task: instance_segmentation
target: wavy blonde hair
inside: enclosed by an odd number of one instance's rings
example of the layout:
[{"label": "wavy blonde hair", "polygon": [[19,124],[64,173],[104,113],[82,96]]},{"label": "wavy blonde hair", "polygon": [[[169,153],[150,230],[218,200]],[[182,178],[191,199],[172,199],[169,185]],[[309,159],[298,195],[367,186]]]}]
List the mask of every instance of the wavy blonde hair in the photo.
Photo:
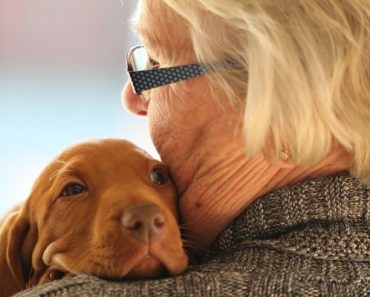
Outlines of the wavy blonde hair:
[{"label": "wavy blonde hair", "polygon": [[[199,62],[207,62],[218,61],[230,56],[238,62],[246,72],[228,72],[215,74],[211,78],[225,90],[231,100],[236,100],[237,95],[235,90],[241,90],[246,103],[245,118],[246,151],[250,155],[262,153],[266,156],[278,160],[281,149],[289,149],[293,162],[299,165],[315,164],[328,154],[334,142],[341,144],[354,158],[352,172],[370,184],[370,0],[180,0],[164,0],[156,2],[166,3],[167,7],[183,18],[189,31],[194,52]],[[180,36],[185,27],[177,27]]]}]

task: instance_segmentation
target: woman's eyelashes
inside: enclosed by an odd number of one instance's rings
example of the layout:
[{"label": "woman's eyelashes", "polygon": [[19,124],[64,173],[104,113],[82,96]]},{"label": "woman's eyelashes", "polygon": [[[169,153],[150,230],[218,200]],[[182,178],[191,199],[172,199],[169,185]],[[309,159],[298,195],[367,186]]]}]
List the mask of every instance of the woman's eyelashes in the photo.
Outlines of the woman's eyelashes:
[{"label": "woman's eyelashes", "polygon": [[160,63],[156,60],[152,58],[149,56],[149,61],[150,67],[151,69],[155,69],[160,67]]}]

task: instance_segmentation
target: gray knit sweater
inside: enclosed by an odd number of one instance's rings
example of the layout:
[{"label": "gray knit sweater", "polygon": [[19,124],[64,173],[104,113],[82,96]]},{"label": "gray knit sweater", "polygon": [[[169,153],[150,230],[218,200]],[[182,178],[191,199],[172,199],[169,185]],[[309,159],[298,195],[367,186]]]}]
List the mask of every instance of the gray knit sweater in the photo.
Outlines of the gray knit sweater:
[{"label": "gray knit sweater", "polygon": [[92,276],[79,276],[73,279],[58,281],[22,293],[17,296],[184,296],[345,296],[370,296],[370,188],[362,184],[356,179],[346,174],[303,181],[293,186],[286,187],[259,198],[228,226],[207,252],[201,264],[190,267],[189,271],[177,277],[155,280],[128,282],[108,282]]}]

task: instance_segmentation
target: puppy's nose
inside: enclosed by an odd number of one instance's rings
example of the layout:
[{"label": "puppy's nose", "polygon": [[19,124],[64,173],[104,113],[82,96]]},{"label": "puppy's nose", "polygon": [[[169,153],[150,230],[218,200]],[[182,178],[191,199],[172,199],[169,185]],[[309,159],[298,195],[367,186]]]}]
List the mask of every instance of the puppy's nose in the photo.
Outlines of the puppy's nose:
[{"label": "puppy's nose", "polygon": [[163,232],[165,225],[165,217],[163,213],[157,206],[153,205],[144,205],[128,208],[130,209],[125,210],[121,220],[124,228],[128,230],[133,237],[142,242],[147,244],[157,239]]}]

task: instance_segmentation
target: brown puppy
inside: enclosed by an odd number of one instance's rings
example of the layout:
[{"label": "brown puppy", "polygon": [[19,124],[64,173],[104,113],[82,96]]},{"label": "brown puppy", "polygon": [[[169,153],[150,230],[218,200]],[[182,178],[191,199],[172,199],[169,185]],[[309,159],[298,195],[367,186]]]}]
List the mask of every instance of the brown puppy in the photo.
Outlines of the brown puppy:
[{"label": "brown puppy", "polygon": [[109,139],[97,141],[85,142],[68,148],[46,167],[36,181],[28,200],[18,209],[9,214],[0,227],[0,297],[9,296],[25,288],[69,275],[90,274],[105,278],[120,280],[125,277],[153,277],[162,275],[166,271],[172,275],[177,275],[187,268],[188,260],[184,251],[177,222],[176,201],[175,189],[163,164],[153,159],[143,151],[127,141]]}]

